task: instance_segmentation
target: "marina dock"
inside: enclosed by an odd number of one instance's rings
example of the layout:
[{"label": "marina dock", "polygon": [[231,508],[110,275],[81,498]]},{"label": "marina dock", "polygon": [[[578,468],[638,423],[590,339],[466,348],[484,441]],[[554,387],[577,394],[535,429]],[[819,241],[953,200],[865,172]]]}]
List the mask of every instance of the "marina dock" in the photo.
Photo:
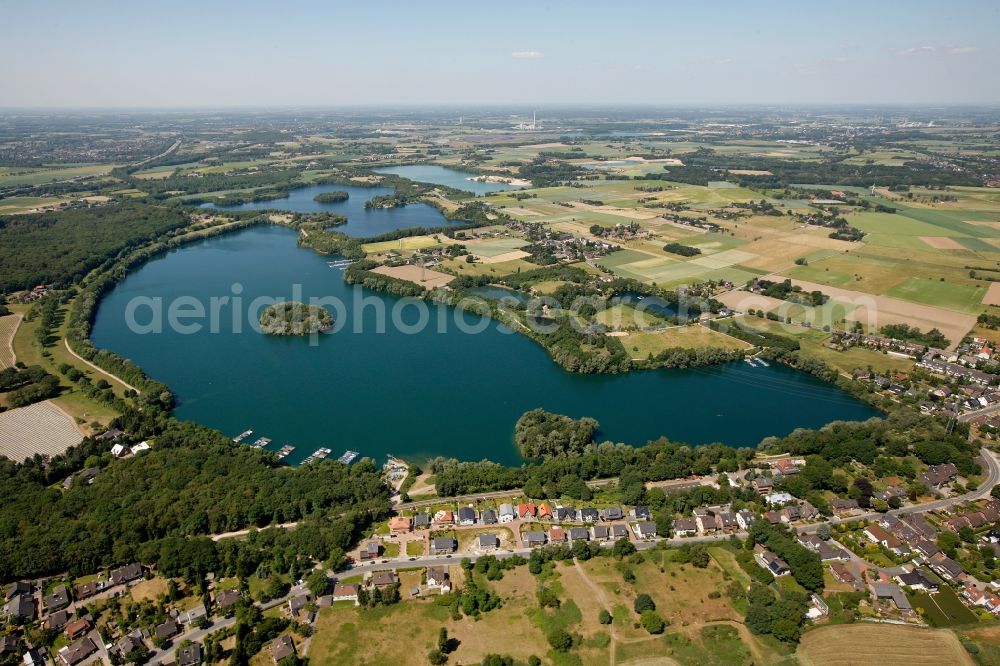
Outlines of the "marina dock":
[{"label": "marina dock", "polygon": [[338,458],[338,462],[340,462],[348,465],[355,461],[360,454],[355,451],[347,450]]},{"label": "marina dock", "polygon": [[233,443],[240,443],[249,437],[253,434],[253,429],[248,429],[243,432],[232,439]]}]

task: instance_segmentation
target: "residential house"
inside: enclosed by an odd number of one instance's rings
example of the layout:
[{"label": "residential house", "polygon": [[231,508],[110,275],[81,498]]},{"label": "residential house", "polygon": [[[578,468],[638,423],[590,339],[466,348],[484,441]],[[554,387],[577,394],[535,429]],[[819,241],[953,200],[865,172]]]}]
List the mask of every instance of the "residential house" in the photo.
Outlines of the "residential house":
[{"label": "residential house", "polygon": [[803,500],[798,507],[800,519],[809,521],[814,520],[820,517],[820,511],[809,502],[805,500]]},{"label": "residential house", "polygon": [[428,587],[439,588],[444,593],[446,586],[449,591],[451,589],[450,576],[446,567],[428,567],[426,574],[426,582]]},{"label": "residential house", "polygon": [[762,519],[769,523],[773,525],[777,525],[781,523],[781,515],[776,511],[767,511],[762,515]]},{"label": "residential house", "polygon": [[576,520],[577,516],[577,513],[575,509],[571,507],[565,507],[557,506],[555,509],[555,520],[563,522]]},{"label": "residential house", "polygon": [[499,508],[499,523],[503,524],[511,522],[514,520],[516,514],[513,505],[509,503],[502,503]]},{"label": "residential house", "polygon": [[432,539],[431,549],[432,554],[449,554],[455,552],[457,545],[455,539],[450,537],[440,537]]},{"label": "residential house", "polygon": [[104,583],[99,581],[93,581],[77,585],[74,589],[74,595],[76,600],[84,600],[94,596],[104,588]]},{"label": "residential house", "polygon": [[475,510],[471,507],[466,506],[459,508],[458,513],[459,524],[463,526],[470,526],[475,524],[477,516]]},{"label": "residential house", "polygon": [[585,507],[580,510],[580,516],[582,521],[587,523],[591,523],[596,522],[599,518],[599,511],[595,508],[589,507]]},{"label": "residential house", "polygon": [[68,639],[75,640],[85,634],[90,630],[91,626],[88,620],[80,618],[67,623],[64,628],[63,632]]},{"label": "residential house", "polygon": [[241,598],[241,594],[239,590],[232,589],[228,590],[223,590],[217,593],[213,602],[217,611],[226,611],[237,603]]},{"label": "residential house", "polygon": [[624,539],[622,538],[628,539],[628,531],[624,524],[615,524],[610,526],[611,538],[615,540]]},{"label": "residential house", "polygon": [[43,598],[43,604],[46,611],[50,613],[67,607],[70,602],[68,591],[66,585],[59,585],[53,589],[51,593]]},{"label": "residential house", "polygon": [[27,594],[31,594],[33,590],[31,585],[25,582],[16,582],[6,586],[4,593],[4,601],[7,602],[14,598],[15,596]]},{"label": "residential house", "polygon": [[857,580],[853,573],[841,562],[835,562],[830,566],[831,573],[835,579],[843,583],[852,585],[856,583]]},{"label": "residential house", "polygon": [[398,534],[408,533],[412,527],[412,518],[408,516],[394,516],[389,519],[389,528],[391,533]]},{"label": "residential house", "polygon": [[753,479],[752,485],[756,491],[762,495],[766,495],[770,493],[774,485],[773,479],[765,476],[759,476]]},{"label": "residential house", "polygon": [[608,527],[603,525],[595,525],[592,529],[592,535],[595,541],[606,541],[610,540],[610,531]]},{"label": "residential house", "polygon": [[274,662],[276,664],[289,657],[294,657],[296,654],[295,645],[290,635],[286,633],[280,636],[272,642],[270,649],[271,655]]},{"label": "residential house", "polygon": [[395,584],[399,582],[396,573],[391,570],[382,570],[378,571],[374,571],[371,576],[370,583],[375,587],[381,589]]},{"label": "residential house", "polygon": [[790,493],[784,492],[773,492],[764,496],[767,503],[775,506],[779,506],[791,503],[795,501],[795,498]]},{"label": "residential house", "polygon": [[154,631],[155,637],[162,640],[168,640],[179,634],[181,630],[180,624],[173,620],[169,620],[159,625],[155,626]]},{"label": "residential house", "polygon": [[674,534],[679,537],[690,536],[697,534],[698,528],[696,521],[694,519],[680,518],[675,520],[673,526]]},{"label": "residential house", "polygon": [[362,561],[367,561],[376,559],[379,557],[381,548],[379,542],[375,541],[370,541],[360,549],[359,556]]},{"label": "residential house", "polygon": [[207,618],[208,612],[204,604],[199,604],[185,612],[179,614],[177,619],[182,623],[188,625],[192,625],[198,622],[203,618]]},{"label": "residential house", "polygon": [[115,646],[115,650],[119,656],[124,661],[129,661],[125,658],[134,652],[144,646],[142,641],[138,636],[131,634],[127,634],[121,638]]},{"label": "residential house", "polygon": [[550,542],[555,543],[566,543],[567,537],[565,530],[561,527],[555,526],[550,529],[549,534],[549,538]]},{"label": "residential house", "polygon": [[923,536],[924,539],[931,540],[936,539],[937,531],[926,519],[921,513],[915,513],[907,516],[903,519],[910,527]]},{"label": "residential house", "polygon": [[497,524],[498,520],[498,516],[496,511],[492,509],[486,509],[481,512],[480,520],[483,524],[490,525]]},{"label": "residential house", "polygon": [[69,622],[70,618],[69,612],[65,610],[61,610],[48,615],[43,623],[44,629],[59,630]]},{"label": "residential house", "polygon": [[553,512],[552,508],[549,504],[545,503],[540,503],[537,508],[537,518],[551,520],[553,517]]},{"label": "residential house", "polygon": [[752,512],[746,509],[741,509],[736,514],[736,519],[740,529],[744,530],[749,529],[756,517]]},{"label": "residential house", "polygon": [[111,585],[123,585],[142,578],[144,573],[141,565],[137,563],[132,563],[122,567],[112,570],[110,576]]},{"label": "residential house", "polygon": [[523,520],[534,518],[536,514],[536,509],[534,503],[520,503],[517,508],[517,516]]},{"label": "residential house", "polygon": [[933,571],[947,580],[953,582],[965,581],[967,575],[963,567],[942,552],[937,554],[929,560],[928,564]]},{"label": "residential house", "polygon": [[873,583],[871,587],[875,601],[884,600],[889,600],[900,611],[906,614],[912,613],[912,607],[905,594],[898,585],[891,583]]},{"label": "residential house", "polygon": [[863,533],[868,539],[874,543],[882,546],[894,553],[900,555],[909,552],[909,548],[896,537],[884,530],[880,525],[872,524],[865,528]]},{"label": "residential house", "polygon": [[920,540],[913,545],[914,550],[927,562],[942,552],[936,544],[930,541]]},{"label": "residential house", "polygon": [[952,480],[957,474],[957,467],[952,463],[946,463],[938,465],[933,465],[927,468],[919,477],[921,482],[929,488],[940,488],[945,484]]},{"label": "residential house", "polygon": [[546,534],[542,531],[529,531],[522,534],[522,541],[527,548],[535,547],[543,545],[546,543]]},{"label": "residential house", "polygon": [[648,507],[644,506],[635,506],[631,513],[633,517],[637,520],[649,520],[651,517],[651,513]]},{"label": "residential house", "polygon": [[4,614],[17,624],[25,624],[34,620],[35,616],[35,603],[33,597],[28,594],[17,594],[4,605]]},{"label": "residential house", "polygon": [[897,575],[893,578],[901,585],[918,591],[937,592],[939,588],[938,583],[934,581],[918,568],[910,572]]},{"label": "residential house", "polygon": [[579,541],[589,541],[590,537],[590,533],[588,529],[580,527],[574,527],[569,529],[569,539],[574,542]]},{"label": "residential house", "polygon": [[620,507],[608,507],[601,511],[601,519],[605,521],[612,521],[624,519],[624,513]]},{"label": "residential house", "polygon": [[716,520],[720,529],[726,532],[736,531],[739,527],[739,525],[735,514],[730,511],[720,511],[716,516]]},{"label": "residential house", "polygon": [[450,510],[441,510],[436,512],[433,519],[433,523],[436,525],[453,525],[455,521],[454,516],[454,512]]},{"label": "residential house", "polygon": [[480,534],[478,537],[478,545],[480,550],[486,552],[496,550],[500,544],[499,538],[494,534]]},{"label": "residential house", "polygon": [[710,511],[703,508],[696,508],[693,512],[695,522],[699,531],[703,533],[708,533],[717,531],[718,525],[714,514]]},{"label": "residential house", "polygon": [[650,539],[657,536],[656,524],[651,521],[640,521],[633,525],[633,531],[636,537],[640,539]]},{"label": "residential house", "polygon": [[413,529],[426,529],[430,527],[432,523],[431,516],[425,512],[421,512],[413,515]]},{"label": "residential house", "polygon": [[34,647],[30,648],[24,653],[22,661],[24,666],[44,666],[48,663],[44,655],[38,648]]},{"label": "residential house", "polygon": [[293,597],[287,602],[287,608],[288,612],[293,618],[298,616],[300,612],[308,606],[312,601],[311,595],[307,594],[301,594]]},{"label": "residential house", "polygon": [[20,650],[20,640],[18,636],[9,634],[8,635],[0,636],[0,658],[7,662],[8,659],[14,662]]},{"label": "residential house", "polygon": [[781,522],[788,524],[799,520],[801,516],[798,507],[794,505],[789,505],[784,507],[778,512]]},{"label": "residential house", "polygon": [[66,666],[75,666],[97,652],[98,648],[90,637],[84,637],[68,646],[63,647],[58,653],[59,660]]},{"label": "residential house", "polygon": [[356,603],[357,605],[360,586],[356,584],[345,584],[339,583],[334,585],[332,600],[335,601],[350,601]]},{"label": "residential house", "polygon": [[838,516],[849,514],[858,510],[859,506],[857,500],[851,499],[846,500],[835,498],[830,501],[831,510]]},{"label": "residential house", "polygon": [[195,642],[178,649],[177,656],[177,666],[195,666],[201,663],[202,659],[202,653],[201,646]]},{"label": "residential house", "polygon": [[758,545],[755,548],[754,558],[761,567],[767,570],[773,575],[777,577],[790,573],[790,569],[787,563],[776,554]]}]

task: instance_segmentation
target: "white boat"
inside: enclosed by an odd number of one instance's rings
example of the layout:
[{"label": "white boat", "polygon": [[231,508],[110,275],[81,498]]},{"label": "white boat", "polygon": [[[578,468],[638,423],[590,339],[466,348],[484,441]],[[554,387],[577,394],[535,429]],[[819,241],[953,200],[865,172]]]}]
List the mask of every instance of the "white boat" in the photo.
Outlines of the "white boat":
[{"label": "white boat", "polygon": [[763,359],[757,358],[758,359],[754,359],[763,366],[765,367],[769,367],[769,363]]}]

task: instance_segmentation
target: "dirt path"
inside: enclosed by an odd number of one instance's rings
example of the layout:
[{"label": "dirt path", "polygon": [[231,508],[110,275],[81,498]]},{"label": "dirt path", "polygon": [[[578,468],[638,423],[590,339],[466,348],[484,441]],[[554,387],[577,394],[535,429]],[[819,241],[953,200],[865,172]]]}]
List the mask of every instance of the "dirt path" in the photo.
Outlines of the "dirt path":
[{"label": "dirt path", "polygon": [[0,318],[0,337],[6,338],[5,345],[6,349],[0,349],[0,369],[13,366],[16,362],[16,357],[13,346],[13,341],[17,330],[22,319],[22,313],[14,313]]},{"label": "dirt path", "polygon": [[[578,560],[574,558],[574,566],[581,578],[608,611],[610,614],[614,606],[612,605],[601,587],[592,581],[583,568]],[[609,662],[610,666],[615,666],[616,662],[616,645],[618,641],[615,628],[614,621],[608,626],[610,635],[609,652]]]},{"label": "dirt path", "polygon": [[138,394],[142,394],[140,390],[114,375],[111,374],[85,359],[76,353],[69,345],[68,339],[64,339],[64,345],[67,350],[72,356],[100,374],[111,379],[126,388],[134,391]]}]

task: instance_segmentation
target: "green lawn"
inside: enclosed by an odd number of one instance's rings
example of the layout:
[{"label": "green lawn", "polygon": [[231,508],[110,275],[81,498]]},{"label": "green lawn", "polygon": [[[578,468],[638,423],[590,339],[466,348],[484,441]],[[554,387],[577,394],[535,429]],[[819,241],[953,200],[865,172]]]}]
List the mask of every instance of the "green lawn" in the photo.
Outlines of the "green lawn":
[{"label": "green lawn", "polygon": [[968,313],[980,313],[983,309],[982,300],[987,288],[983,286],[973,286],[963,285],[917,277],[911,277],[886,292],[885,295],[915,302]]}]

